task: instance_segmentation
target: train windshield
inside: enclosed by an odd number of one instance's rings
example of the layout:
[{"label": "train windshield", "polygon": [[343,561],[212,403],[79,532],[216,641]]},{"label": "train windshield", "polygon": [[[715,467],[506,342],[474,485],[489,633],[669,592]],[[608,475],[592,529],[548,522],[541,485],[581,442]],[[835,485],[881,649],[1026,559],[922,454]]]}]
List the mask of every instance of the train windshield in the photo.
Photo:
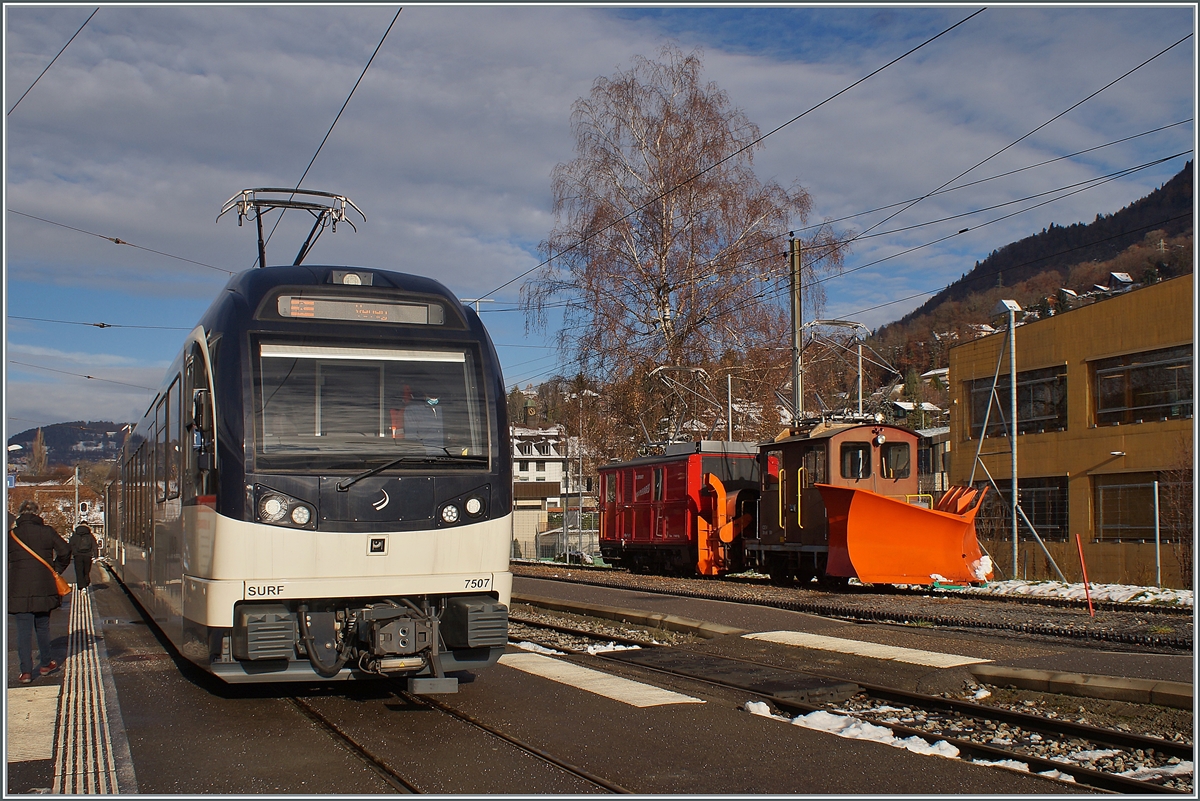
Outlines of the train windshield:
[{"label": "train windshield", "polygon": [[[486,407],[474,349],[415,346],[411,348],[378,348],[260,343],[258,347],[254,392],[256,469],[314,472],[326,470],[355,470],[371,468],[407,455],[465,456],[464,464],[475,464],[488,454]],[[419,463],[401,462],[396,469]]]}]

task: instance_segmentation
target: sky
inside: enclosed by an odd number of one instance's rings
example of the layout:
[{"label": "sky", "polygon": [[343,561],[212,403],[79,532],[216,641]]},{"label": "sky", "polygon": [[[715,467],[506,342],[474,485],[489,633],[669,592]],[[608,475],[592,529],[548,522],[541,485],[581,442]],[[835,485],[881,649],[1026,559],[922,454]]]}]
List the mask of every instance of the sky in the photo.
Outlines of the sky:
[{"label": "sky", "polygon": [[[435,277],[461,298],[491,298],[478,306],[501,356],[506,386],[536,384],[560,371],[556,327],[530,331],[516,304],[523,274],[540,264],[538,245],[554,227],[550,171],[574,157],[570,110],[600,76],[611,76],[669,43],[702,54],[704,73],[768,136],[753,156],[758,179],[806,189],[814,202],[808,225],[828,219],[836,231],[870,232],[854,242],[843,276],[826,282],[824,315],[876,326],[901,317],[999,247],[1055,224],[1089,222],[1148,194],[1182,169],[1195,146],[1195,9],[1191,5],[994,6],[809,113],[810,109],[977,11],[982,6],[768,7],[405,6],[358,86],[359,78],[396,13],[397,6],[104,6],[80,5],[5,5],[4,261],[6,437],[38,425],[75,420],[136,421],[148,405],[180,343],[233,273],[255,266],[254,226],[216,215],[225,201],[246,187],[295,187],[311,161],[303,187],[346,195],[365,212],[366,222],[323,235],[307,262],[375,267]],[[268,263],[290,263],[311,223],[296,213],[286,216],[267,248]],[[951,186],[1027,169],[929,198],[871,230],[894,210],[862,213],[923,196],[961,175]],[[1100,178],[1152,162],[1161,162],[1112,181]]]}]

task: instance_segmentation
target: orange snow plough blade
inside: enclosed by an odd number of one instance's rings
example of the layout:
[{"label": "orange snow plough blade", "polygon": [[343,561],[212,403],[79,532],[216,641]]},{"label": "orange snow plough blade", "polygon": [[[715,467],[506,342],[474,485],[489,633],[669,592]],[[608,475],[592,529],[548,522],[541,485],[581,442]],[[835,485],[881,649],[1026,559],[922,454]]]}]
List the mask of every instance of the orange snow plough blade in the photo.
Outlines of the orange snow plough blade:
[{"label": "orange snow plough blade", "polygon": [[856,578],[865,583],[916,584],[949,583],[979,583],[993,578],[990,559],[983,556],[976,537],[974,520],[984,493],[965,488],[952,488],[950,502],[943,504],[949,511],[927,508],[865,490],[818,484],[827,511],[829,547],[826,575]]}]

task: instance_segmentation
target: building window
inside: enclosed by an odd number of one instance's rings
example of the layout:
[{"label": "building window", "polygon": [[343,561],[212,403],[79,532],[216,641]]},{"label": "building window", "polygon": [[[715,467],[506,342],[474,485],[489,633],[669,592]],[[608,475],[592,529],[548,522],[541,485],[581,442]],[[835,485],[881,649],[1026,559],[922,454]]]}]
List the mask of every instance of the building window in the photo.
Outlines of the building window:
[{"label": "building window", "polygon": [[1187,345],[1099,360],[1093,363],[1095,418],[1097,426],[1137,423],[1150,420],[1189,418],[1193,415],[1192,360],[1192,345]]},{"label": "building window", "polygon": [[[1103,542],[1153,542],[1155,537],[1154,498],[1154,481],[1159,480],[1159,511],[1160,517],[1159,536],[1161,541],[1169,541],[1184,534],[1179,527],[1170,524],[1173,499],[1185,493],[1190,496],[1191,479],[1169,481],[1155,472],[1144,472],[1096,476],[1092,477],[1095,526],[1095,540]],[[1186,526],[1190,534],[1190,520]]]},{"label": "building window", "polygon": [[[1068,493],[1067,477],[1018,478],[1018,503],[1043,541],[1064,542],[1069,541]],[[979,535],[989,539],[1011,541],[1011,482],[1001,479],[997,481],[1000,491],[986,482],[977,482],[975,488],[982,490],[987,487],[987,494],[976,519],[976,528]],[[1020,541],[1035,541],[1024,521],[1020,520],[1018,528]]]},{"label": "building window", "polygon": [[520,461],[518,465],[519,471],[524,472],[528,472],[529,468],[529,461]]},{"label": "building window", "polygon": [[545,472],[547,463],[544,461],[536,461],[536,472]]},{"label": "building window", "polygon": [[537,452],[542,455],[551,455],[551,447],[550,443],[546,442],[542,442],[537,444]]},{"label": "building window", "polygon": [[[1019,372],[1017,376],[1017,434],[1049,432],[1067,430],[1067,378],[1065,365],[1043,369]],[[994,394],[991,377],[966,381],[970,398],[971,439],[979,438],[985,416],[989,419],[986,436],[1006,436],[1010,408],[1008,375],[1002,375],[997,378]]]}]

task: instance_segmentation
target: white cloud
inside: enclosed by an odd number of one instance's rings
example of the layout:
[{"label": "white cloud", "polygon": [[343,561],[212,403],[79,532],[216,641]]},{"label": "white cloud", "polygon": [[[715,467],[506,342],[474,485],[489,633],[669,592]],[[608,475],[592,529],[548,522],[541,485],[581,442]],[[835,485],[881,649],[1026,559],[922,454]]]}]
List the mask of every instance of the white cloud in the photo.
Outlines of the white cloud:
[{"label": "white cloud", "polygon": [[[684,49],[704,44],[706,79],[715,80],[765,133],[895,57],[968,9],[797,9],[790,17],[812,26],[814,39],[766,47],[756,19],[769,10],[708,10],[703,24],[675,28],[667,17],[639,20],[626,13],[575,7],[406,7],[304,182],[306,187],[346,193],[369,218],[358,230],[323,235],[311,260],[384,266],[436,277],[465,298],[488,292],[538,263],[536,245],[552,228],[550,170],[573,155],[569,126],[570,107],[593,83],[675,35]],[[382,6],[103,7],[8,120],[6,192],[8,208],[225,269],[246,270],[256,259],[253,227],[215,219],[221,203],[243,187],[295,185],[395,12]],[[1027,132],[1185,34],[1193,23],[1189,8],[996,7],[766,140],[754,160],[761,179],[802,183],[814,198],[814,218],[837,217],[924,194]],[[10,214],[6,218],[6,271],[10,314],[143,325],[191,325],[227,279],[219,272]],[[1088,220],[1145,194],[1183,166],[1179,161],[827,283],[828,313],[845,314],[946,284],[994,249],[1049,225]],[[1193,116],[1193,47],[1186,43],[969,175],[979,178]],[[1193,128],[1181,128],[923,202],[882,228],[910,225],[1078,181],[1192,146]],[[9,107],[87,16],[80,7],[8,7],[6,11],[6,88]],[[46,365],[67,369],[64,353],[89,352],[92,332],[72,326],[10,327],[10,345],[47,347]],[[1000,215],[994,213],[857,243],[847,267],[854,267]],[[145,366],[172,359],[180,337],[147,330],[121,340],[125,356]],[[271,262],[291,261],[309,224],[290,213],[267,249]],[[497,340],[525,341],[520,315],[486,315]],[[921,304],[920,298],[865,314],[872,327]],[[8,385],[9,401],[30,404],[25,383]],[[861,231],[884,213],[848,223]]]}]

